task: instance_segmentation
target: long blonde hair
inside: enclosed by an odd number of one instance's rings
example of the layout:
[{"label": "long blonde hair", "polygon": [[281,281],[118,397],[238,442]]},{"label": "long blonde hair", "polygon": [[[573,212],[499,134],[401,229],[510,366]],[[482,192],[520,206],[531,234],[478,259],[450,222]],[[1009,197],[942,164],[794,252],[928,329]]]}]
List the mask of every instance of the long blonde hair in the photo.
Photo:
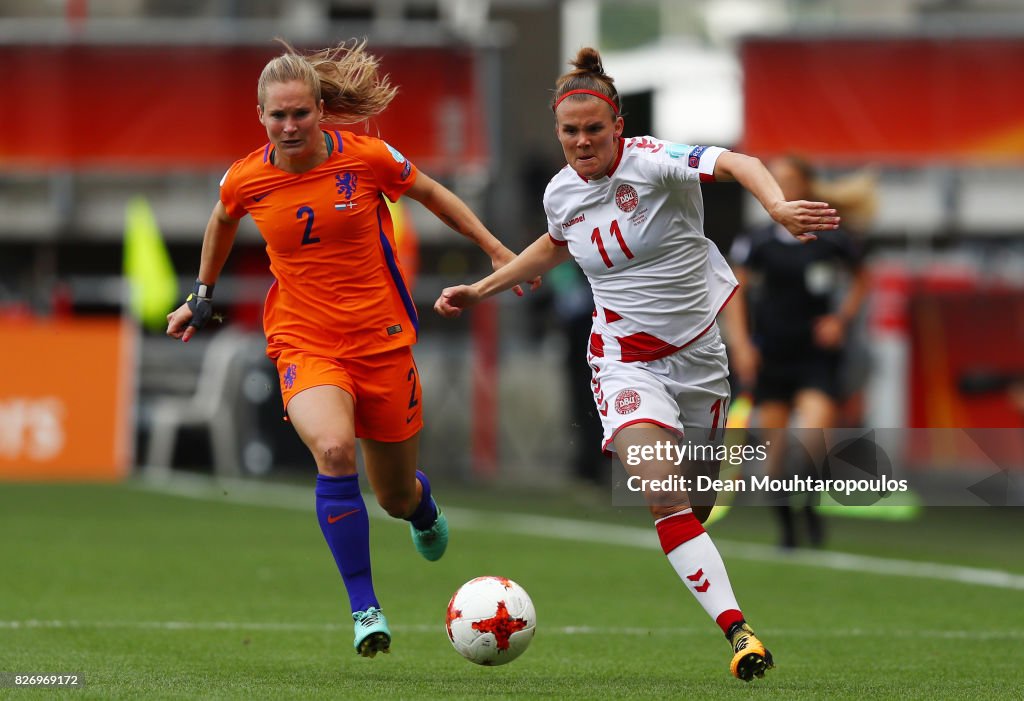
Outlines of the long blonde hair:
[{"label": "long blonde hair", "polygon": [[806,184],[809,199],[826,201],[835,208],[843,219],[843,228],[862,233],[870,228],[877,212],[878,202],[877,192],[879,174],[875,168],[869,167],[826,180],[821,177],[808,159],[800,154],[790,153],[780,157],[781,160],[790,164],[800,173]]},{"label": "long blonde hair", "polygon": [[261,73],[257,85],[259,105],[264,105],[269,85],[299,80],[309,86],[317,102],[324,100],[324,121],[334,123],[357,123],[385,111],[399,89],[391,84],[388,75],[379,76],[379,59],[366,51],[366,40],[348,40],[332,48],[324,49],[303,55],[283,39],[278,40],[286,48],[285,53],[270,60]]}]

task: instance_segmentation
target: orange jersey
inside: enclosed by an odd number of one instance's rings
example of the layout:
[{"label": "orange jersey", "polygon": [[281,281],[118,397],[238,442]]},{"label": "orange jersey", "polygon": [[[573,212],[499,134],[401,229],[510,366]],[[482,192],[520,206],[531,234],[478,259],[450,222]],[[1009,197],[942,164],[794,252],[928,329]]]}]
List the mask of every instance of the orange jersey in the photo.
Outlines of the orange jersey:
[{"label": "orange jersey", "polygon": [[269,357],[277,357],[285,349],[296,348],[335,358],[366,356],[414,344],[418,333],[417,314],[399,261],[391,217],[384,196],[395,202],[414,182],[419,172],[406,158],[381,139],[334,130],[323,133],[328,149],[328,160],[306,173],[286,173],[273,165],[274,151],[270,143],[230,166],[221,183],[221,200],[229,215],[238,219],[249,213],[263,236],[275,281],[267,295],[263,318]]}]

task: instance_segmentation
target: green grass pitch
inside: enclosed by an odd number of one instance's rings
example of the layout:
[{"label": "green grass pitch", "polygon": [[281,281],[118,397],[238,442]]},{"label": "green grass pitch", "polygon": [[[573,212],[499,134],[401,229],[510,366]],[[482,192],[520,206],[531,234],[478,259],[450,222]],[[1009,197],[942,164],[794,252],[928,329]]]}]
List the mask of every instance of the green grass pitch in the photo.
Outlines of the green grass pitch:
[{"label": "green grass pitch", "polygon": [[[442,507],[449,509],[453,540],[444,559],[430,564],[415,555],[405,523],[376,518],[371,523],[375,583],[394,635],[391,654],[370,660],[355,656],[345,594],[312,512],[312,488],[261,489],[257,499],[236,499],[242,486],[197,486],[190,497],[157,491],[135,482],[116,486],[0,485],[0,673],[81,673],[83,689],[43,692],[49,697],[82,699],[297,698],[466,699],[491,698],[605,699],[620,698],[894,699],[1020,698],[1024,683],[1024,513],[1010,509],[932,509],[908,524],[832,518],[828,552],[805,559],[775,556],[771,513],[761,508],[738,509],[710,529],[723,552],[737,596],[749,619],[776,657],[777,669],[749,685],[728,676],[729,645],[674,575],[652,538],[631,545],[624,541],[648,528],[646,515],[635,509],[613,509],[608,498],[553,494],[535,498],[507,490],[435,488]],[[461,659],[446,640],[443,624],[447,599],[461,583],[482,573],[513,577],[530,592],[538,612],[537,635],[522,658],[504,667],[482,669]],[[958,565],[995,571],[995,585],[958,580]],[[6,687],[0,697],[35,698],[28,690]],[[624,537],[615,544],[600,543],[606,531]],[[860,571],[862,562],[877,563],[882,571]]]}]

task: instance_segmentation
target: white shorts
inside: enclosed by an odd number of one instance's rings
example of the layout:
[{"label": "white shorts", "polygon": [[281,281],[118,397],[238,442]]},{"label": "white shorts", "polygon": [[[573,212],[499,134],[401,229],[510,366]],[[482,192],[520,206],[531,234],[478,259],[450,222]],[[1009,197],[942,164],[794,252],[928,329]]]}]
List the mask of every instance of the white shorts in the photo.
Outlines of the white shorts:
[{"label": "white shorts", "polygon": [[693,344],[669,356],[649,362],[627,362],[589,355],[588,360],[592,370],[592,388],[603,427],[602,448],[607,452],[614,452],[614,436],[624,427],[638,423],[654,423],[682,437],[687,429],[704,428],[704,438],[724,429],[730,395],[729,372],[725,347],[716,324]]}]

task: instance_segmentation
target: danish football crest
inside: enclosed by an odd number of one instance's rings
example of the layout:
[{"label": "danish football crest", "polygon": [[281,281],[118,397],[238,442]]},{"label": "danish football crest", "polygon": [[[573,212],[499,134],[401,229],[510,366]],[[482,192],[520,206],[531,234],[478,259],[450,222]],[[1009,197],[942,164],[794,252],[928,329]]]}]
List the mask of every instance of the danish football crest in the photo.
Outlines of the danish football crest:
[{"label": "danish football crest", "polygon": [[638,194],[634,187],[628,184],[622,184],[616,189],[615,198],[616,205],[623,211],[627,213],[631,212],[638,206]]},{"label": "danish football crest", "polygon": [[626,389],[619,392],[615,400],[615,409],[618,414],[629,414],[634,412],[640,407],[641,399],[639,393],[632,389]]}]

